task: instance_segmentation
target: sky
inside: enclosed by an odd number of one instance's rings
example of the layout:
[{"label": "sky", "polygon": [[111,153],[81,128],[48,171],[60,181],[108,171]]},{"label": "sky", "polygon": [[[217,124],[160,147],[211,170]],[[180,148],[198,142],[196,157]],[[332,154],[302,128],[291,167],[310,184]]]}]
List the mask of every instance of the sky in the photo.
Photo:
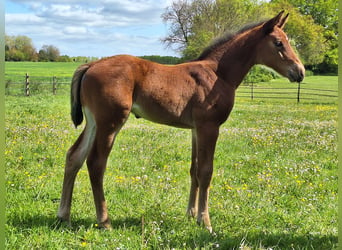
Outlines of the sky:
[{"label": "sky", "polygon": [[44,45],[54,45],[59,49],[61,55],[78,56],[87,56],[102,57],[120,54],[128,54],[138,56],[149,55],[174,56],[178,56],[175,52],[170,49],[166,49],[164,45],[160,42],[161,38],[166,36],[168,31],[167,25],[162,21],[161,16],[167,6],[170,6],[172,0],[98,0],[94,1],[70,0],[5,0],[5,29],[6,35],[24,35],[31,38],[36,49],[38,50]]}]

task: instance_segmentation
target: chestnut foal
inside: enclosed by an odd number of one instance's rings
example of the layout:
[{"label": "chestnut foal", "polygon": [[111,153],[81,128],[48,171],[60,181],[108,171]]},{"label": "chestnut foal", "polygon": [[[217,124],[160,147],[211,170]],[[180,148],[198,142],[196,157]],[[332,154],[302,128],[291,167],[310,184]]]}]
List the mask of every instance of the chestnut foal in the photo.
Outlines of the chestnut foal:
[{"label": "chestnut foal", "polygon": [[235,91],[252,66],[256,64],[262,64],[272,68],[291,81],[302,82],[305,70],[301,62],[292,49],[283,28],[289,16],[283,16],[283,11],[272,19],[243,29],[234,35],[222,38],[206,49],[197,60],[173,66],[162,65],[128,55],[118,55],[80,66],[75,72],[72,81],[71,93],[72,119],[76,127],[81,124],[84,114],[86,121],[85,128],[77,140],[67,153],[62,194],[58,215],[60,220],[69,222],[73,188],[77,173],[86,159],[90,177],[99,225],[105,228],[111,228],[103,188],[103,179],[108,157],[115,138],[131,113],[154,122],[192,130],[192,145],[191,184],[187,215],[197,218],[197,222],[204,225],[211,233],[212,228],[209,216],[208,207],[209,186],[212,178],[214,153],[220,125],[226,121],[233,107]]}]

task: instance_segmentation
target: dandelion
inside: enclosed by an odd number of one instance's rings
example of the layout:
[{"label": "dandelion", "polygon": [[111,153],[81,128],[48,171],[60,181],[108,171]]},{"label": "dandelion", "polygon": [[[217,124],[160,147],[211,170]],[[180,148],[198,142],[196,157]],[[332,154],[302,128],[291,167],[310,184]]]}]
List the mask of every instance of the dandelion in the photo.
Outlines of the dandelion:
[{"label": "dandelion", "polygon": [[141,179],[141,177],[137,176],[135,177],[131,177],[132,182],[135,183],[139,182]]},{"label": "dandelion", "polygon": [[299,185],[301,185],[306,182],[303,180],[296,180],[296,183]]},{"label": "dandelion", "polygon": [[125,177],[121,176],[116,176],[115,182],[118,183],[122,183],[123,181],[124,183]]},{"label": "dandelion", "polygon": [[224,186],[224,190],[225,189],[229,191],[232,191],[233,190],[233,186],[232,188],[229,184],[227,184]]}]

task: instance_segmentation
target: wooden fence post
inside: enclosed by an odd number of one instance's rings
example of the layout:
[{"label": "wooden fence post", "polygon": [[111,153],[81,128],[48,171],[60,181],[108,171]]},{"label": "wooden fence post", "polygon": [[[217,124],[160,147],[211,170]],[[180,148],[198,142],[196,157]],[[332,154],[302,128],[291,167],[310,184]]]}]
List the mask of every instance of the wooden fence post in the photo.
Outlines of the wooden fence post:
[{"label": "wooden fence post", "polygon": [[251,99],[254,100],[254,82],[252,82],[251,85]]},{"label": "wooden fence post", "polygon": [[57,86],[57,80],[56,76],[53,76],[53,81],[52,79],[53,83],[53,95],[56,95],[56,91],[57,89],[56,84]]},{"label": "wooden fence post", "polygon": [[297,103],[301,102],[300,101],[300,82],[298,82],[298,86],[297,95]]},{"label": "wooden fence post", "polygon": [[25,95],[28,96],[30,95],[30,90],[29,81],[29,77],[28,73],[26,73],[25,78]]}]

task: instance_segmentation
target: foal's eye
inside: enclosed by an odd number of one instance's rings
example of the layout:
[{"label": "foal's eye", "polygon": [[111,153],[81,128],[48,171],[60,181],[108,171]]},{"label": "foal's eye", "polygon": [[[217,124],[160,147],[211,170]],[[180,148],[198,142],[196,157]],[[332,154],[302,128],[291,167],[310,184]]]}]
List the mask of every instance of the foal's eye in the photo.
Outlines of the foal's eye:
[{"label": "foal's eye", "polygon": [[280,41],[275,41],[275,43],[274,43],[276,47],[280,48],[283,47],[283,43]]}]

